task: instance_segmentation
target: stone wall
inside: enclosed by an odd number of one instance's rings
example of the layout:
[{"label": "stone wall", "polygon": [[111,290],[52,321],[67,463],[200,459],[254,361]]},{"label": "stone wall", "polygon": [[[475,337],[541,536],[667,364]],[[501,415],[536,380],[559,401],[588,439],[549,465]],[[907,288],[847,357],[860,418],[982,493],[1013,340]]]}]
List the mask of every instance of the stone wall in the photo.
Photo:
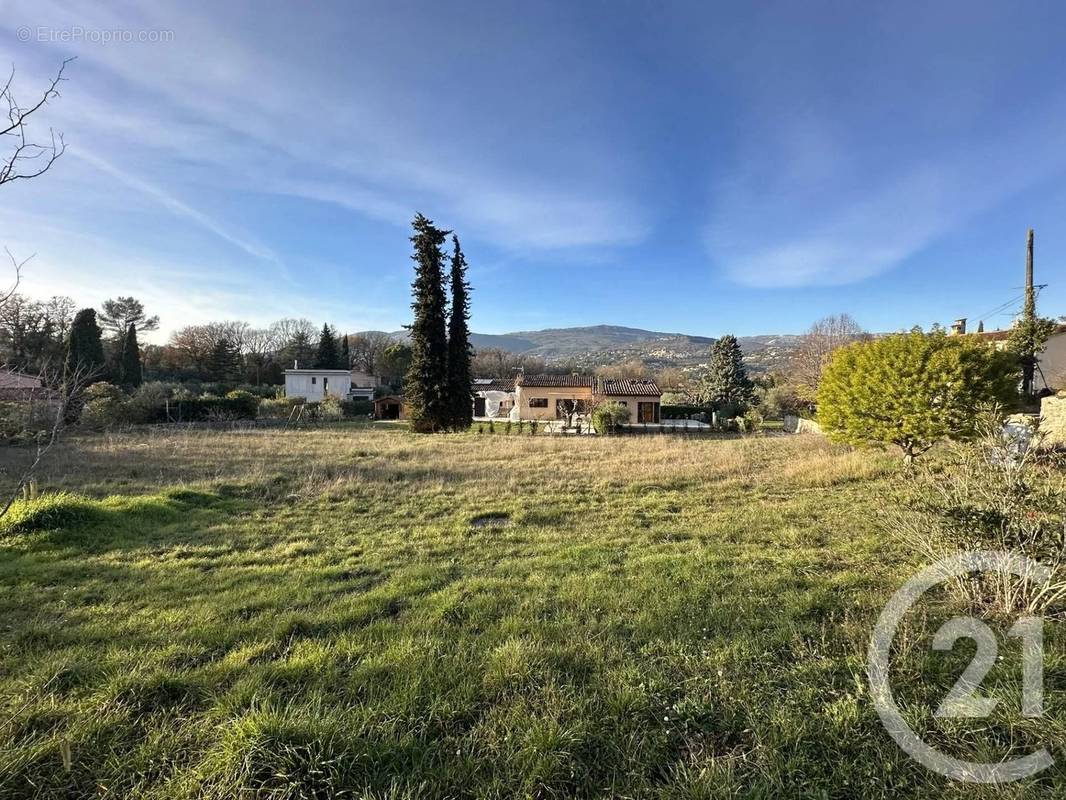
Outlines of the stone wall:
[{"label": "stone wall", "polygon": [[1066,447],[1066,391],[1060,391],[1057,395],[1043,398],[1041,405],[1041,415],[1040,430],[1044,438],[1043,442],[1045,446],[1054,447]]},{"label": "stone wall", "polygon": [[822,430],[818,424],[813,420],[807,419],[792,415],[785,415],[783,419],[783,429],[789,433],[806,433],[823,434]]}]

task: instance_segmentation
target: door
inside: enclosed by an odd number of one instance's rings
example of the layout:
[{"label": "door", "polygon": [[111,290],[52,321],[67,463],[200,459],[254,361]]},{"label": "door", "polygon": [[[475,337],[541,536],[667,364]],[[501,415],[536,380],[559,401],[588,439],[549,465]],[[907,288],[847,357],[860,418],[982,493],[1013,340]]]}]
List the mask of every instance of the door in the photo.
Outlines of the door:
[{"label": "door", "polygon": [[474,417],[484,417],[486,413],[486,401],[484,397],[474,397]]},{"label": "door", "polygon": [[638,402],[638,423],[655,423],[659,421],[658,416],[658,412],[659,404],[652,402]]}]

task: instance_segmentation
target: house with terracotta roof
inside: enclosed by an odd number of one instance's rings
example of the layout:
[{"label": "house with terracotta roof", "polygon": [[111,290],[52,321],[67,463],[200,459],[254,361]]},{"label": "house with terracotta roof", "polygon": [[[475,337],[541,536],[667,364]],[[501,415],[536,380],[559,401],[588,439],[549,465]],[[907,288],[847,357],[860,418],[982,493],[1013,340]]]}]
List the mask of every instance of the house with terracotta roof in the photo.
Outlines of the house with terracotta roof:
[{"label": "house with terracotta roof", "polygon": [[9,368],[0,368],[0,400],[23,400],[50,392],[44,386],[40,377],[26,374]]},{"label": "house with terracotta roof", "polygon": [[600,403],[611,402],[622,404],[629,409],[631,422],[640,423],[658,423],[660,419],[661,390],[653,380],[641,379],[605,379],[580,375],[520,375],[514,383],[515,412],[512,418],[541,421],[566,419],[575,413],[584,414]]}]

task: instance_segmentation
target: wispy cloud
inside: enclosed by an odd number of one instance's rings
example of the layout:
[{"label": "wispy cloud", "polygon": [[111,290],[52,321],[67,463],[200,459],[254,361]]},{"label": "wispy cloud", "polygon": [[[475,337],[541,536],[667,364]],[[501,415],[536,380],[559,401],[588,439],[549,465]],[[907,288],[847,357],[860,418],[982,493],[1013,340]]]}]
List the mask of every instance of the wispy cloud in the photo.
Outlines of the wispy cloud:
[{"label": "wispy cloud", "polygon": [[[790,148],[775,153],[762,151],[757,167],[715,187],[713,213],[704,235],[709,257],[737,283],[758,288],[840,285],[854,283],[889,270],[974,218],[1028,187],[1066,168],[1066,152],[1053,145],[1066,117],[1056,114],[1030,121],[1030,129],[1013,137],[1016,146],[1005,152],[995,131],[989,136],[976,137],[924,158],[892,156],[887,165],[878,163],[871,153],[835,148],[835,143],[792,138]],[[803,142],[809,149],[795,153],[796,142]],[[1031,160],[1020,161],[1014,152],[1025,152]]]},{"label": "wispy cloud", "polygon": [[[375,80],[351,82],[347,75],[321,68],[294,50],[283,64],[259,43],[286,34],[283,24],[263,26],[252,41],[247,30],[213,14],[210,18],[187,6],[162,3],[130,13],[137,22],[121,21],[121,27],[176,28],[173,43],[149,47],[81,48],[79,66],[101,72],[92,78],[91,118],[110,132],[131,140],[138,147],[171,148],[173,157],[211,181],[249,191],[279,191],[333,203],[369,217],[403,226],[417,207],[502,246],[538,249],[627,245],[641,240],[649,231],[646,209],[621,184],[628,166],[620,153],[609,169],[592,162],[610,158],[610,142],[560,141],[556,161],[569,151],[594,153],[584,161],[568,161],[566,171],[520,157],[530,147],[517,137],[511,147],[479,150],[460,146],[462,134],[477,142],[479,123],[446,132],[431,121],[448,107],[448,96],[428,96],[405,111],[397,100],[417,97],[419,92],[387,62],[395,55],[380,44],[365,47],[358,59]],[[89,145],[98,164],[196,224],[212,225],[238,245],[262,249],[245,236],[234,235],[123,166],[103,145]],[[70,25],[72,19],[88,27],[117,27],[121,15],[53,1],[22,9],[10,23]],[[145,124],[145,107],[130,125],[129,96],[154,106]],[[486,125],[492,122],[492,109],[475,107]]]},{"label": "wispy cloud", "polygon": [[146,195],[177,216],[199,226],[254,257],[274,262],[281,267],[282,263],[277,254],[270,249],[244,236],[235,233],[206,214],[190,206],[165,190],[118,167],[112,163],[81,147],[74,146],[68,149],[72,155],[83,160],[126,185]]}]

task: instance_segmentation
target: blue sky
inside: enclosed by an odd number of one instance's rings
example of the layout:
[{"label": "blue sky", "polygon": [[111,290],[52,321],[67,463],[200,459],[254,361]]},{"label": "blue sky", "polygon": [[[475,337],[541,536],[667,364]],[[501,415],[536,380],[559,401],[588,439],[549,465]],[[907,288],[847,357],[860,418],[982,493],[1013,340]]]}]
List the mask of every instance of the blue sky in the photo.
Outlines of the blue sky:
[{"label": "blue sky", "polygon": [[[825,313],[849,312],[871,331],[978,317],[1020,293],[1026,228],[1037,230],[1037,275],[1045,314],[1066,314],[1066,62],[1066,6],[1055,3],[731,3],[597,2],[369,3],[167,2],[102,4],[6,0],[0,30],[0,61],[13,63],[25,97],[68,55],[79,56],[46,120],[66,135],[70,150],[44,178],[5,186],[0,240],[21,257],[35,252],[24,288],[33,295],[68,293],[87,306],[118,294],[135,294],[162,317],[162,331],[221,317],[264,323],[282,316],[305,316],[350,330],[397,327],[409,320],[409,221],[416,209],[459,233],[472,268],[474,330],[489,332],[606,323],[709,335],[799,332]],[[100,31],[169,31],[169,41],[100,41]],[[989,327],[1010,325],[1010,315],[988,316]]]}]

